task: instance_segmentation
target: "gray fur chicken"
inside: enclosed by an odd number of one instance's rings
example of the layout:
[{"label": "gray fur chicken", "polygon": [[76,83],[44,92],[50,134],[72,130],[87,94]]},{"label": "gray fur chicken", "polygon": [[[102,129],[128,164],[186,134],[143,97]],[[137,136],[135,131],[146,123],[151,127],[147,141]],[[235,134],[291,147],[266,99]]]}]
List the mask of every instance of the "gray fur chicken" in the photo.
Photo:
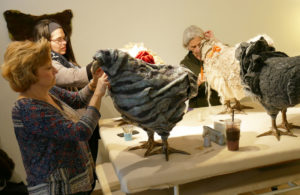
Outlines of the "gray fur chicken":
[{"label": "gray fur chicken", "polygon": [[[143,145],[131,149],[146,148],[145,157],[157,153],[164,153],[167,161],[169,153],[179,153],[188,154],[186,152],[174,149],[168,146],[167,140],[172,129],[183,117],[186,105],[185,101],[197,95],[197,77],[189,70],[181,66],[151,64],[132,57],[128,54],[119,50],[98,50],[94,56],[93,69],[102,68],[107,75],[110,83],[110,87],[109,91],[115,107],[121,114],[123,119],[143,128],[148,133],[148,141]],[[155,132],[162,137],[162,144],[154,141],[154,134]],[[153,150],[156,146],[162,146],[161,149]]]},{"label": "gray fur chicken", "polygon": [[[245,90],[255,97],[260,102],[272,119],[272,126],[271,130],[257,136],[275,135],[278,140],[280,140],[280,135],[284,135],[295,136],[290,129],[300,127],[288,123],[286,116],[287,107],[292,107],[300,102],[300,56],[293,57],[289,57],[284,53],[275,51],[273,47],[269,46],[265,39],[262,37],[257,41],[249,43],[243,42],[236,50],[236,57],[240,64],[240,74]],[[277,127],[276,122],[276,118],[280,110],[282,113],[282,125]],[[278,127],[286,128],[286,131],[279,130]]]}]

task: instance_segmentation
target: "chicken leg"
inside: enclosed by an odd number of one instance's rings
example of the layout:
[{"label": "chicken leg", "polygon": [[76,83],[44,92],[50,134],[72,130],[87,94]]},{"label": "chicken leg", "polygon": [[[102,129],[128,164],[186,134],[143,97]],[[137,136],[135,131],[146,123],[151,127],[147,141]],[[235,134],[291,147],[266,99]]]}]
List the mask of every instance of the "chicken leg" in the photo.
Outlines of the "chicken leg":
[{"label": "chicken leg", "polygon": [[145,157],[150,155],[150,153],[154,148],[158,146],[162,146],[162,143],[156,142],[154,140],[154,132],[152,131],[147,130],[146,133],[147,131],[148,137],[148,141],[144,141],[142,145],[130,148],[129,150],[146,149],[147,149],[144,155]]},{"label": "chicken leg", "polygon": [[277,128],[276,124],[276,118],[274,119],[273,117],[272,120],[272,125],[271,130],[268,131],[259,135],[256,136],[259,137],[270,135],[274,135],[277,139],[279,142],[280,140],[280,135],[282,135],[286,133],[282,131]]},{"label": "chicken leg", "polygon": [[224,106],[224,110],[219,113],[219,114],[223,114],[232,113],[232,109],[230,104],[230,100],[225,100]]},{"label": "chicken leg", "polygon": [[183,151],[172,148],[168,146],[168,140],[167,142],[168,136],[161,136],[162,138],[162,146],[161,148],[154,151],[150,153],[150,155],[161,154],[165,154],[165,158],[167,162],[169,159],[169,154],[176,153],[184,154],[189,155],[190,155],[190,153]]},{"label": "chicken leg", "polygon": [[300,129],[300,126],[294,125],[292,123],[288,123],[286,115],[287,109],[285,108],[281,110],[282,114],[282,124],[277,127],[280,127],[287,130],[288,133],[295,136],[296,137],[291,130],[293,128]]},{"label": "chicken leg", "polygon": [[235,98],[233,100],[235,105],[231,106],[231,102],[230,100],[226,100],[224,104],[225,105],[225,109],[218,114],[229,114],[233,112],[234,109],[236,113],[246,113],[242,110],[247,109],[253,109],[253,107],[247,106],[240,103],[240,101]]},{"label": "chicken leg", "polygon": [[269,135],[273,135],[278,139],[276,140],[280,141],[280,135],[286,135],[294,137],[298,137],[296,136],[292,133],[288,131],[286,132],[284,132],[278,129],[276,123],[276,117],[272,117],[272,125],[271,130],[268,131],[257,136],[258,137],[260,137]]},{"label": "chicken leg", "polygon": [[233,109],[236,111],[244,113],[244,111],[242,110],[247,109],[253,109],[253,107],[244,105],[240,103],[240,101],[235,98],[234,99],[235,104],[232,106],[232,110]]}]

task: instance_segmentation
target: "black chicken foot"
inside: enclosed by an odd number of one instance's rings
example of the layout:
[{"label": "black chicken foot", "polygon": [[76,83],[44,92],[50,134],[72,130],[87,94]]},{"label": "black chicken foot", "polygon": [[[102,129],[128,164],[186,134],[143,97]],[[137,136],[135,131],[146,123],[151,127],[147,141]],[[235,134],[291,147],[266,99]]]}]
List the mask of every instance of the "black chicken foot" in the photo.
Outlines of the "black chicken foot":
[{"label": "black chicken foot", "polygon": [[150,155],[161,154],[165,154],[165,158],[167,162],[169,159],[169,154],[176,153],[184,154],[186,155],[190,155],[190,153],[183,151],[179,150],[169,147],[166,149],[165,150],[162,146],[161,148],[154,151],[149,154],[150,157]]},{"label": "black chicken foot", "polygon": [[224,104],[225,107],[224,110],[217,114],[225,114],[232,113],[233,108],[232,110],[230,103],[230,100],[226,100]]},{"label": "black chicken foot", "polygon": [[164,140],[163,138],[163,144],[161,148],[154,151],[149,154],[150,155],[161,154],[165,154],[165,158],[167,162],[169,159],[169,154],[176,153],[184,154],[186,155],[190,155],[190,153],[183,151],[172,148],[168,146],[168,144],[167,140]]},{"label": "black chicken foot", "polygon": [[162,146],[162,143],[156,142],[154,140],[154,133],[148,133],[148,141],[141,141],[142,145],[134,147],[132,147],[128,150],[146,149],[147,149],[144,155],[145,157],[150,155],[150,153],[155,147]]},{"label": "black chicken foot", "polygon": [[285,108],[281,110],[282,114],[282,125],[281,123],[280,127],[286,129],[288,131],[293,128],[295,128],[300,129],[300,126],[294,125],[292,123],[288,123],[286,114],[287,110],[286,108]]},{"label": "black chicken foot", "polygon": [[281,122],[283,123],[278,126],[280,128],[286,129],[287,131],[291,131],[291,129],[295,128],[296,129],[300,129],[300,126],[296,125],[292,125],[294,124],[292,123]]},{"label": "black chicken foot", "polygon": [[268,131],[261,134],[257,135],[257,137],[267,136],[269,135],[273,135],[278,139],[276,140],[280,141],[280,136],[282,135],[286,135],[294,137],[298,137],[296,136],[291,132],[287,131],[288,132],[284,132],[280,130],[277,128],[275,119],[272,119],[272,125],[271,130]]},{"label": "black chicken foot", "polygon": [[114,121],[118,123],[117,126],[121,126],[129,124],[131,124],[123,119],[125,118],[120,118],[115,120]]},{"label": "black chicken foot", "polygon": [[237,110],[237,113],[246,113],[242,110],[247,109],[253,109],[253,107],[244,105],[240,103],[240,101],[235,98],[234,101],[235,101],[235,105],[232,106],[232,110],[233,108],[236,112]]},{"label": "black chicken foot", "polygon": [[285,108],[281,110],[282,114],[282,121],[281,125],[277,126],[279,127],[287,130],[287,134],[288,132],[289,134],[295,136],[293,137],[297,137],[298,136],[294,135],[292,131],[291,130],[291,129],[296,128],[296,129],[300,129],[300,126],[294,125],[292,123],[288,123],[286,115],[287,109]]},{"label": "black chicken foot", "polygon": [[277,129],[272,129],[268,131],[258,135],[256,136],[259,137],[271,135],[273,135],[278,139],[276,140],[280,141],[280,135],[284,135],[286,133]]},{"label": "black chicken foot", "polygon": [[269,135],[273,135],[278,139],[276,140],[280,141],[280,137],[281,135],[285,135],[294,137],[298,137],[292,133],[294,132],[289,131],[285,132],[282,131],[277,129],[278,130],[274,129],[272,129],[268,131],[257,136],[258,137],[260,137]]},{"label": "black chicken foot", "polygon": [[120,120],[118,126],[121,126],[129,124],[128,122],[124,120]]}]

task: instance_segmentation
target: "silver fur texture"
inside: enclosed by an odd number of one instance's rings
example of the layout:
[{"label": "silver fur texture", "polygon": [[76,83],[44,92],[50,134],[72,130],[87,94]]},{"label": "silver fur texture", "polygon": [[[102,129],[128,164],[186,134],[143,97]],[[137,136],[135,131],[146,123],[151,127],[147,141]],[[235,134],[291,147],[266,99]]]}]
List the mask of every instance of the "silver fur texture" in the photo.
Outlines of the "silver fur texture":
[{"label": "silver fur texture", "polygon": [[[253,95],[262,105],[271,117],[272,121],[272,129],[274,131],[264,135],[274,135],[279,139],[280,134],[286,134],[294,136],[289,130],[294,127],[287,123],[286,116],[286,108],[294,106],[300,102],[300,56],[292,57],[288,57],[285,53],[276,51],[273,47],[269,46],[266,40],[262,36],[259,40],[249,43],[243,42],[236,50],[236,57],[240,64],[240,74],[243,85],[246,91]],[[288,131],[286,132],[282,132],[277,129],[276,122],[276,117],[281,110],[283,117],[283,122],[282,127]]]},{"label": "silver fur texture", "polygon": [[192,98],[197,95],[197,77],[188,69],[181,66],[150,64],[138,59],[132,57],[126,53],[120,50],[98,50],[94,56],[94,61],[93,69],[101,67],[107,75],[111,86],[109,90],[115,107],[122,115],[125,120],[141,127],[148,133],[148,136],[152,136],[155,132],[161,136],[163,140],[167,140],[170,132],[173,128],[183,117],[186,105],[185,101]]}]

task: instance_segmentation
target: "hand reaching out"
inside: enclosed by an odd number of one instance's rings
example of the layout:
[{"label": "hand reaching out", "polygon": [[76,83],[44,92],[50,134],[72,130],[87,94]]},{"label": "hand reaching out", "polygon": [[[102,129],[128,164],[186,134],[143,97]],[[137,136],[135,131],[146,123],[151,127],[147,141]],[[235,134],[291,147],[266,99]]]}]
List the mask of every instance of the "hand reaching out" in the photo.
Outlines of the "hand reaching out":
[{"label": "hand reaching out", "polygon": [[105,74],[103,70],[100,68],[98,68],[93,74],[93,80],[91,82],[92,85],[96,87],[98,80],[103,74]]},{"label": "hand reaching out", "polygon": [[209,30],[205,32],[204,35],[205,39],[209,39],[207,40],[214,38],[214,35],[212,31],[210,30]]},{"label": "hand reaching out", "polygon": [[107,79],[107,76],[104,71],[100,68],[98,68],[93,74],[93,78],[91,82],[90,83],[91,88],[93,88],[98,95],[103,96],[105,95],[105,92],[108,85],[109,87],[109,83]]},{"label": "hand reaching out", "polygon": [[197,81],[197,85],[199,86],[204,82],[206,81],[204,74],[199,73]]},{"label": "hand reaching out", "polygon": [[94,93],[90,101],[89,106],[92,106],[99,110],[100,110],[101,100],[104,95],[105,95],[107,86],[109,86],[109,83],[108,78],[104,71],[100,68],[98,68],[93,74],[93,78],[91,82],[89,84],[90,89],[94,91]]},{"label": "hand reaching out", "polygon": [[104,96],[106,91],[107,86],[109,86],[109,82],[107,78],[108,78],[106,74],[103,71],[103,75],[102,73],[101,76],[96,80],[98,81],[97,86],[94,93],[97,94],[101,95],[99,96]]}]

